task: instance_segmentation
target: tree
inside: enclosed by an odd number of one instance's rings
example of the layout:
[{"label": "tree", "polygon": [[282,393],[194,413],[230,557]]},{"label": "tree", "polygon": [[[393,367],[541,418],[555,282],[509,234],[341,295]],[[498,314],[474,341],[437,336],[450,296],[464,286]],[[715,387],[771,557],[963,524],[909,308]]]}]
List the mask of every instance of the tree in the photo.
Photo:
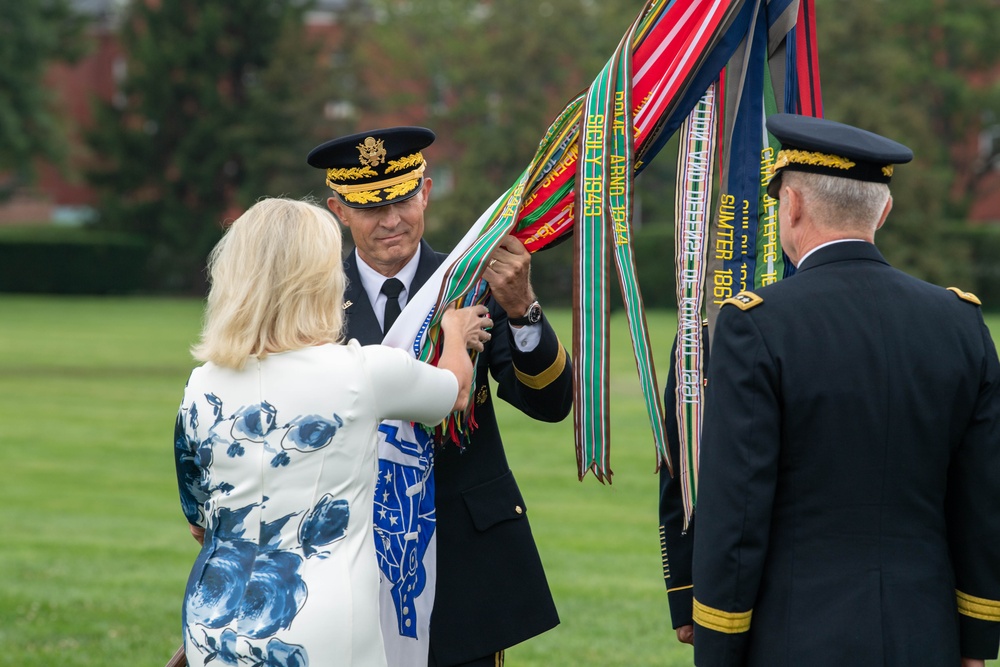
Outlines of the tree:
[{"label": "tree", "polygon": [[983,166],[956,149],[977,132],[985,112],[1000,109],[1000,52],[995,48],[1000,19],[996,0],[815,0],[821,77],[826,118],[864,127],[901,141],[914,149],[915,163],[898,168],[893,181],[894,211],[879,236],[879,244],[892,262],[935,282],[968,284],[968,249],[952,233],[963,224]]},{"label": "tree", "polygon": [[195,291],[204,288],[204,258],[220,236],[224,224],[260,196],[287,194],[285,172],[300,164],[318,132],[322,111],[318,47],[305,37],[303,17],[308,5],[294,0],[234,0],[223,3],[205,3],[198,0],[165,0],[131,3],[120,37],[127,57],[127,75],[121,90],[124,103],[100,103],[94,130],[87,137],[97,159],[87,175],[99,194],[100,227],[137,233],[151,241],[154,284],[161,289]]},{"label": "tree", "polygon": [[433,128],[438,134],[430,167],[439,195],[427,215],[431,231],[455,241],[496,198],[506,190],[529,163],[547,127],[564,105],[592,81],[643,4],[626,0],[510,0],[503,2],[480,0],[371,1],[360,24],[364,33],[355,46],[353,61],[365,71],[353,101],[358,110],[358,121],[368,127],[404,119]]},{"label": "tree", "polygon": [[72,11],[69,0],[19,0],[3,3],[0,9],[0,88],[5,92],[0,98],[0,171],[5,174],[0,184],[0,200],[6,198],[18,187],[32,182],[35,177],[33,164],[36,158],[43,158],[58,164],[66,154],[65,131],[56,108],[57,100],[44,81],[47,66],[56,61],[73,61],[83,53],[82,29],[83,19]]}]

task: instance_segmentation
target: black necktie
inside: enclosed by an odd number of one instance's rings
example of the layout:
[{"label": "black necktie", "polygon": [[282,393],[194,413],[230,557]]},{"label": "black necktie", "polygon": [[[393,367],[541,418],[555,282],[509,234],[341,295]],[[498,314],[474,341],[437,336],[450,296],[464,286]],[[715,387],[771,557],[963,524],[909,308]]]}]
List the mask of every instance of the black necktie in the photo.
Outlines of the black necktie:
[{"label": "black necktie", "polygon": [[401,281],[395,278],[390,278],[385,281],[380,290],[387,298],[384,311],[383,326],[383,332],[388,332],[394,322],[401,311],[398,299],[400,293],[403,289],[403,285]]}]

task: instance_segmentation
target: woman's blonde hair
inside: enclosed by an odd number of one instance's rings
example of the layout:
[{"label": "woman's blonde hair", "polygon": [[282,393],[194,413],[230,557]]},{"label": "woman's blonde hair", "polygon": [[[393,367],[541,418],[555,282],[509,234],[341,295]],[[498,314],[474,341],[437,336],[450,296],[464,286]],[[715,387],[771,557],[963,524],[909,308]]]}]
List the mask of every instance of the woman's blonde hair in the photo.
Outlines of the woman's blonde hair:
[{"label": "woman's blonde hair", "polygon": [[345,282],[341,254],[341,230],[331,213],[310,202],[279,198],[266,198],[259,201],[234,222],[210,254],[208,264],[211,285],[200,342],[192,350],[195,359],[240,370],[250,357],[263,358],[270,354],[326,343],[339,343],[342,338],[343,318],[342,305]]}]

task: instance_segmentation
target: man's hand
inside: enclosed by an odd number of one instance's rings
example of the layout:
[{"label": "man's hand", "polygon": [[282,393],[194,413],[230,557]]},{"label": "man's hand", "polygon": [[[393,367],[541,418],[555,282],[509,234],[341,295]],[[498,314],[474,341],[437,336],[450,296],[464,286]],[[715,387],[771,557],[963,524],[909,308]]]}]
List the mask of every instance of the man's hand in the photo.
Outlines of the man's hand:
[{"label": "man's hand", "polygon": [[962,660],[961,667],[985,667],[985,660],[980,659],[964,658],[963,656]]},{"label": "man's hand", "polygon": [[676,628],[677,640],[682,643],[693,645],[694,639],[694,630],[693,625],[684,625]]},{"label": "man's hand", "polygon": [[531,255],[520,241],[513,236],[506,236],[494,251],[483,274],[489,284],[494,297],[498,303],[510,317],[520,317],[525,315],[528,308],[536,299],[530,283],[530,265]]}]

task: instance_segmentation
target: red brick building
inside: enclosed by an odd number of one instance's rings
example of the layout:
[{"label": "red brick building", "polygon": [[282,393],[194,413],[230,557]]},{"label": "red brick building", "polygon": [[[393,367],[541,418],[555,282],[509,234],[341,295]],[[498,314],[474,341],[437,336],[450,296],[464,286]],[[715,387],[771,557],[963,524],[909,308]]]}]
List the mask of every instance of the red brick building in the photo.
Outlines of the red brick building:
[{"label": "red brick building", "polygon": [[59,168],[45,161],[38,164],[38,183],[22,191],[0,207],[0,223],[46,223],[52,221],[73,220],[85,217],[94,201],[93,194],[83,181],[80,171],[84,148],[80,130],[91,120],[91,98],[95,96],[107,100],[112,98],[117,88],[117,80],[124,75],[124,64],[115,36],[115,23],[118,11],[116,2],[112,0],[82,0],[77,3],[77,8],[92,17],[87,32],[92,45],[85,57],[74,65],[58,64],[51,67],[46,78],[46,84],[56,91],[65,116],[71,148],[68,163]]},{"label": "red brick building", "polygon": [[[66,121],[70,150],[66,164],[57,166],[43,161],[39,162],[37,183],[17,193],[12,199],[0,204],[0,225],[61,222],[68,224],[78,223],[92,216],[96,197],[85,181],[83,171],[88,151],[81,134],[92,121],[92,105],[94,100],[113,100],[126,73],[126,63],[116,37],[118,26],[126,0],[74,0],[75,8],[89,17],[88,35],[91,45],[85,56],[75,64],[54,64],[46,76],[46,85],[55,90]],[[319,0],[317,11],[309,15],[309,33],[316,35],[328,35],[332,44],[337,37],[336,13],[344,4],[343,0]],[[350,113],[332,101],[326,110],[327,115]]]},{"label": "red brick building", "polygon": [[[82,170],[86,149],[80,131],[90,122],[92,98],[112,100],[117,93],[118,82],[125,76],[125,62],[115,37],[117,26],[125,0],[74,0],[77,9],[91,17],[89,30],[93,46],[85,58],[73,65],[55,65],[49,72],[47,82],[58,94],[68,122],[71,150],[68,162],[59,169],[50,164],[40,163],[38,184],[20,193],[11,200],[0,205],[0,224],[66,222],[80,221],[91,215],[95,197],[83,180]],[[962,147],[956,147],[966,164],[977,165],[984,173],[976,185],[976,196],[969,215],[971,221],[1000,222],[1000,118],[983,119],[992,124]],[[327,35],[332,45],[338,40],[337,12],[344,7],[344,0],[320,0],[318,11],[309,16],[309,31],[313,34]],[[348,116],[352,111],[343,104],[331,99],[325,111],[330,119]],[[417,122],[414,118],[396,119],[377,119],[384,124]],[[447,187],[446,173],[439,173],[441,188]]]}]

